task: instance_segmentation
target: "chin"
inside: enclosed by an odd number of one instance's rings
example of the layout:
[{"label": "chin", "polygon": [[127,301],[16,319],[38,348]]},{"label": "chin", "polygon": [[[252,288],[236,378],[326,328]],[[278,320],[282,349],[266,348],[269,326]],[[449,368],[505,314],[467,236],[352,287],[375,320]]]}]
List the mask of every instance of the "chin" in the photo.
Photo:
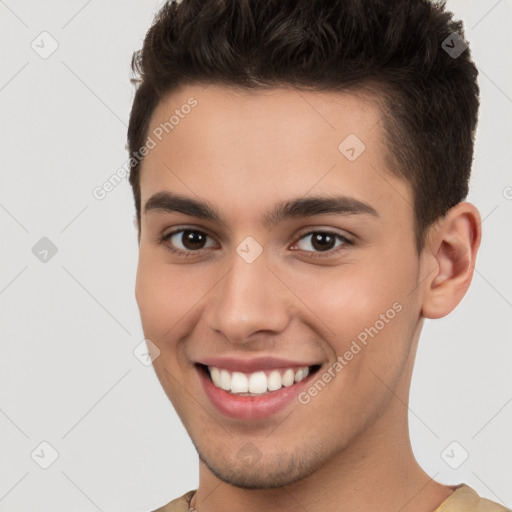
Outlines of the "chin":
[{"label": "chin", "polygon": [[270,457],[262,457],[253,463],[238,459],[236,454],[233,454],[234,460],[229,460],[224,457],[219,461],[203,455],[196,447],[200,459],[213,474],[222,481],[236,487],[246,489],[273,489],[293,484],[315,472],[326,462],[321,454],[312,454],[308,457],[306,453],[291,455],[277,452]]}]

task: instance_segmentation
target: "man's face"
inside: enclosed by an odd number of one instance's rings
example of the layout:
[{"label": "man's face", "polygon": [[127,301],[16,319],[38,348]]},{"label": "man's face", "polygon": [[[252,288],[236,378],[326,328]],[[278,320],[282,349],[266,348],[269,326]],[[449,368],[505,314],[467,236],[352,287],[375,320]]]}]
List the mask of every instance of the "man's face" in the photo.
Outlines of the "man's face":
[{"label": "man's face", "polygon": [[[136,293],[145,336],[161,350],[153,364],[158,377],[206,466],[222,480],[242,487],[280,487],[304,477],[357,446],[369,450],[390,440],[396,431],[397,415],[407,415],[407,408],[394,395],[406,393],[420,324],[421,290],[416,286],[423,267],[415,248],[411,191],[407,183],[397,178],[385,167],[386,150],[379,108],[353,95],[276,89],[264,92],[235,92],[222,86],[189,86],[167,97],[154,112],[148,134],[157,145],[145,156],[141,176],[141,231]],[[245,386],[244,377],[230,378],[235,370],[245,374],[253,389],[284,386],[259,396],[239,396],[212,384],[206,368],[212,365],[219,386]],[[200,215],[198,211],[174,211],[175,204],[161,193],[177,195],[208,204],[220,219]],[[295,200],[340,198],[338,212],[304,202],[305,208],[275,208]],[[171,128],[167,135],[160,127],[174,115]],[[300,367],[310,367],[310,374],[302,380]],[[286,379],[298,372],[296,384]]]}]

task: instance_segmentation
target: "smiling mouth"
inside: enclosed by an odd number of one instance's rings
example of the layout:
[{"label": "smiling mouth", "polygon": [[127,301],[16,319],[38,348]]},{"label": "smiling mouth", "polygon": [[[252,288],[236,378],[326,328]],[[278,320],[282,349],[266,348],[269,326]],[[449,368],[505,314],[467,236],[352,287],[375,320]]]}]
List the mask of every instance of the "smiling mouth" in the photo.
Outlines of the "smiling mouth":
[{"label": "smiling mouth", "polygon": [[234,395],[241,396],[257,396],[268,395],[285,387],[289,387],[302,381],[309,375],[316,373],[321,368],[320,364],[298,368],[286,368],[256,371],[251,373],[239,372],[202,364],[196,362],[196,365],[207,377],[212,382],[214,386]]}]

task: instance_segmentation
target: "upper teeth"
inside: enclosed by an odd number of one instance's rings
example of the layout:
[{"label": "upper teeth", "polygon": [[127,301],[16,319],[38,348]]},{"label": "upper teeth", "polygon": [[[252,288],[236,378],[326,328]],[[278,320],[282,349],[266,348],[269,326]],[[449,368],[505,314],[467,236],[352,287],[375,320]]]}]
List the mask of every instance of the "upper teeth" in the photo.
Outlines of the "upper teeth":
[{"label": "upper teeth", "polygon": [[238,372],[231,372],[225,369],[209,366],[208,368],[214,385],[232,393],[246,393],[261,394],[270,391],[278,390],[283,386],[289,386],[304,379],[309,373],[309,367],[304,367],[297,370],[290,368],[283,370],[273,370],[268,373],[261,371],[249,374]]}]

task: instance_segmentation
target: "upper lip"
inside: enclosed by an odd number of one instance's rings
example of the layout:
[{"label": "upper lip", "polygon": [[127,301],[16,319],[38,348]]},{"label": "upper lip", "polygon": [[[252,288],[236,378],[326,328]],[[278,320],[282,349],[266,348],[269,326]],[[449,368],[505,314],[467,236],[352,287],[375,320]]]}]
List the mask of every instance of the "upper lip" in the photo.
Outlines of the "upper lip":
[{"label": "upper lip", "polygon": [[321,363],[304,362],[267,356],[261,357],[243,358],[231,356],[218,356],[205,358],[196,362],[200,364],[228,370],[249,373],[261,370],[268,370],[282,368],[295,368],[310,367]]}]

